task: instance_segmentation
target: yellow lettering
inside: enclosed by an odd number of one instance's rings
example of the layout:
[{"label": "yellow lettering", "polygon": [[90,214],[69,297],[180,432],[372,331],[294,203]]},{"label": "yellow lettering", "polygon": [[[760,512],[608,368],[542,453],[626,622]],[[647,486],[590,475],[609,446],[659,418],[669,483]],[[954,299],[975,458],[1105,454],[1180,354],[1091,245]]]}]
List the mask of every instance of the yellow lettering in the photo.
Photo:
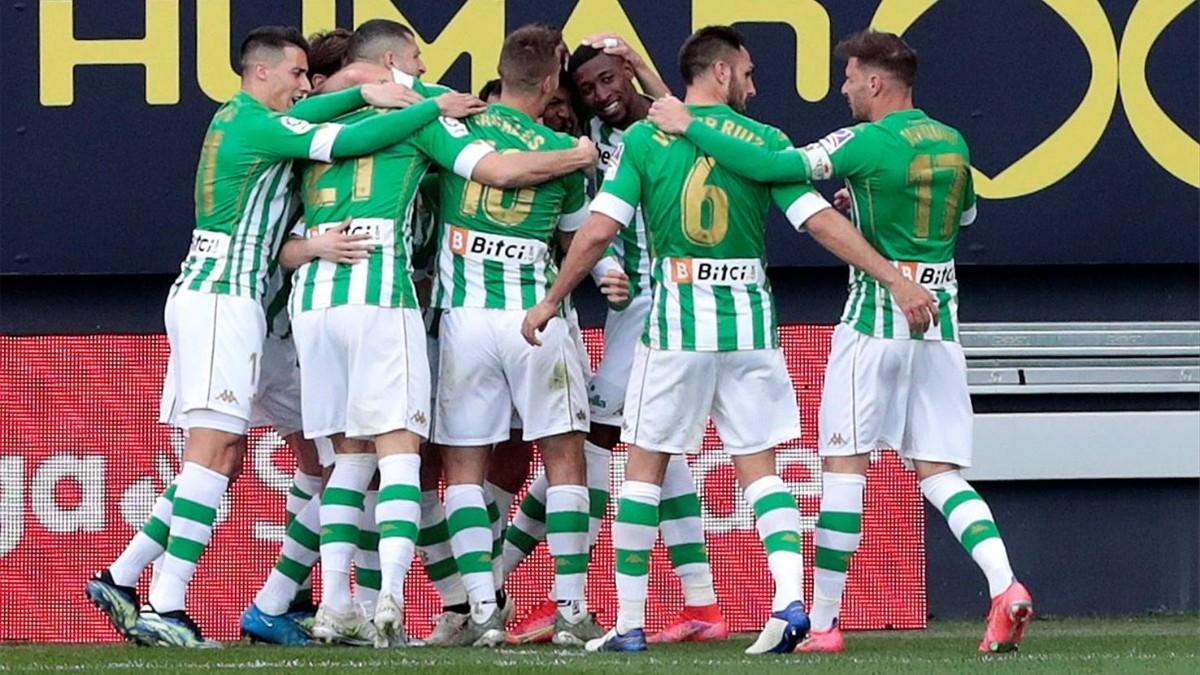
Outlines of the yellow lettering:
[{"label": "yellow lettering", "polygon": [[[1028,153],[992,178],[972,167],[977,194],[995,199],[1011,198],[1033,193],[1052,185],[1071,173],[1092,151],[1108,124],[1117,94],[1118,64],[1116,42],[1104,10],[1097,0],[1042,0],[1070,26],[1082,42],[1091,62],[1092,70],[1089,86],[1079,106],[1058,129]],[[884,0],[877,9],[871,25],[874,29],[901,34],[927,10],[936,4],[937,0]]]},{"label": "yellow lettering", "polygon": [[563,38],[572,51],[586,36],[599,32],[612,32],[621,36],[634,52],[639,53],[650,69],[658,73],[648,51],[618,0],[580,0],[563,26]]},{"label": "yellow lettering", "polygon": [[1134,133],[1154,160],[1174,176],[1193,186],[1200,187],[1200,144],[1165,114],[1150,92],[1146,77],[1146,63],[1149,52],[1157,38],[1173,20],[1181,14],[1195,0],[1163,0],[1158,2],[1139,2],[1133,9],[1123,33],[1120,49],[1120,91],[1123,105]]},{"label": "yellow lettering", "polygon": [[74,37],[73,0],[43,0],[39,5],[39,68],[40,100],[43,106],[68,106],[74,103],[74,69],[79,66],[124,64],[144,66],[146,75],[146,101],[153,105],[176,104],[180,97],[179,72],[179,4],[173,0],[145,0],[144,38],[112,39],[78,39]]},{"label": "yellow lettering", "polygon": [[[504,3],[494,1],[466,2],[432,41],[417,33],[417,43],[422,51],[422,58],[428,69],[425,79],[435,81],[442,77],[464,52],[471,56],[471,87],[476,88],[484,82],[496,76],[496,69],[505,33]],[[356,25],[370,18],[386,18],[396,20],[416,30],[414,24],[389,0],[355,0],[354,5],[354,21]]]},{"label": "yellow lettering", "polygon": [[813,102],[822,100],[828,94],[830,66],[830,22],[828,14],[822,5],[815,0],[758,0],[752,3],[739,3],[726,0],[692,0],[692,25],[694,30],[707,25],[760,22],[785,24],[792,28],[796,43],[796,55],[795,85],[798,95],[805,100]]},{"label": "yellow lettering", "polygon": [[[240,79],[230,59],[238,57],[232,53],[230,0],[201,0],[196,3],[197,81],[202,91],[210,98],[216,101],[224,101],[232,97],[240,87]],[[336,25],[336,0],[303,0],[303,31],[306,35],[331,29]]]}]

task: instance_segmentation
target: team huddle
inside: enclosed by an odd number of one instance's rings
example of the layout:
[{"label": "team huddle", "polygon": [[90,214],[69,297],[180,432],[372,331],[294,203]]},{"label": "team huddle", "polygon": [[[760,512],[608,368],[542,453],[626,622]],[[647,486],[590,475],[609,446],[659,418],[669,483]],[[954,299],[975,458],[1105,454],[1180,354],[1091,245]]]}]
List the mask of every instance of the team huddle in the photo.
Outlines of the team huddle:
[{"label": "team huddle", "polygon": [[[619,35],[597,33],[572,51],[555,27],[531,23],[506,36],[495,80],[476,97],[427,83],[414,33],[402,24],[380,19],[304,39],[294,28],[259,27],[241,45],[242,90],[216,112],[204,140],[195,182],[196,229],[164,312],[170,351],[159,420],[185,430],[182,470],[155,502],[150,518],[115,561],[87,582],[86,594],[127,640],[150,646],[211,647],[185,609],[187,587],[212,536],[217,506],[241,466],[249,427],[272,425],[297,457],[279,561],[240,619],[243,635],[287,646],[320,642],[382,647],[409,645],[404,609],[406,578],[417,556],[444,604],[425,645],[472,646],[550,642],[598,651],[643,651],[649,643],[726,639],[728,632],[714,588],[697,492],[685,455],[699,450],[707,421],[712,419],[755,517],[774,587],[771,615],[747,653],[844,651],[838,620],[848,566],[859,544],[869,453],[894,448],[917,473],[924,493],[986,576],[992,603],[980,651],[1014,650],[1032,614],[1032,597],[1016,579],[989,508],[958,472],[971,464],[972,413],[958,331],[954,247],[959,230],[976,219],[969,153],[960,133],[912,106],[917,55],[896,35],[863,30],[837,45],[847,64],[843,92],[858,123],[796,148],[783,132],[744,115],[755,90],[752,59],[740,33],[727,26],[705,27],[687,38],[678,55],[685,96],[680,101]],[[774,447],[799,436],[800,415],[779,342],[764,239],[770,205],[850,266],[849,298],[833,339],[819,416],[823,495],[817,524],[813,607],[804,603],[800,511],[776,469]],[[601,628],[587,606],[585,584],[591,553],[609,505],[612,450],[626,442],[628,458],[612,525],[618,609],[615,625]],[[660,533],[683,592],[684,610],[665,630],[648,636],[644,630],[650,556]],[[543,540],[555,565],[547,600],[517,618],[504,582]],[[593,374],[569,295],[590,274],[608,302],[603,361]],[[508,522],[515,497],[526,485],[534,442],[545,464]],[[810,183],[835,176],[847,181],[830,205]],[[320,560],[321,598],[314,606],[310,577]],[[135,587],[152,566],[149,596],[143,605]]]}]

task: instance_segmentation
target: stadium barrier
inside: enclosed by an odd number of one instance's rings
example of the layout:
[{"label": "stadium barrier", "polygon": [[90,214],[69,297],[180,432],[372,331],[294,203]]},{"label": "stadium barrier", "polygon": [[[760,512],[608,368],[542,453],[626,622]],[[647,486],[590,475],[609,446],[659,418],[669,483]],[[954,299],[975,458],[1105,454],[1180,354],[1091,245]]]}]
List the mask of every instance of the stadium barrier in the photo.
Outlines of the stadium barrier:
[{"label": "stadium barrier", "polygon": [[[94,335],[78,336],[0,337],[0,598],[0,641],[98,642],[116,640],[116,634],[82,596],[86,577],[112,560],[147,517],[154,498],[177,471],[182,435],[154,422],[168,350],[162,335]],[[282,534],[292,461],[282,441],[270,429],[252,431],[245,468],[222,503],[212,544],[201,563],[189,595],[189,607],[208,637],[236,639],[237,619],[274,564]],[[890,452],[875,461],[868,484],[863,543],[850,568],[842,626],[849,629],[920,628],[926,624],[924,514],[915,479]],[[689,458],[700,492],[709,551],[721,606],[734,631],[758,631],[769,612],[773,589],[750,511],[736,486],[733,467],[710,426],[702,452]],[[780,447],[777,467],[802,508],[805,560],[813,560],[813,535],[820,497],[820,465],[815,452],[818,406],[832,327],[795,325],[779,329],[802,414],[803,437]],[[682,606],[682,597],[661,542],[653,554],[647,620],[651,630],[661,628]],[[616,619],[610,526],[604,525],[588,580],[589,604],[604,625]],[[521,613],[543,598],[552,579],[552,565],[542,545],[506,585]],[[417,563],[407,586],[409,633],[424,637],[440,603]],[[588,329],[584,337],[594,364],[603,348],[600,330]],[[619,451],[611,468],[614,490],[623,479],[624,453]],[[806,593],[811,601],[812,567],[806,573]],[[148,573],[139,588],[145,598]]]}]

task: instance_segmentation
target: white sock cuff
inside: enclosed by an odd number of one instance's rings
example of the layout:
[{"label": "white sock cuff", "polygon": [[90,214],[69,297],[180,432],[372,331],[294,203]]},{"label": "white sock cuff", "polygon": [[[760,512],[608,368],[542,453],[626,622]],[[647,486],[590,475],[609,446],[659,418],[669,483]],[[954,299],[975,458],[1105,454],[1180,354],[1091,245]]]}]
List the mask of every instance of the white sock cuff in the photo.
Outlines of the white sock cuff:
[{"label": "white sock cuff", "polygon": [[948,498],[961,490],[970,488],[969,484],[964,480],[958,469],[933,475],[922,480],[919,484],[921,490],[928,500],[939,510]]},{"label": "white sock cuff", "polygon": [[484,485],[485,493],[498,505],[502,503],[509,503],[510,505],[516,494],[512,493],[499,486],[487,480]]},{"label": "white sock cuff", "polygon": [[379,457],[377,463],[378,467],[381,472],[385,470],[391,471],[396,470],[420,472],[421,458],[419,454],[412,454],[402,453],[400,454],[393,454]]},{"label": "white sock cuff", "polygon": [[349,454],[339,454],[335,456],[334,465],[335,468],[342,467],[352,468],[356,470],[369,470],[374,471],[378,464],[378,456],[372,453],[351,453]]},{"label": "white sock cuff", "polygon": [[611,458],[612,451],[604,448],[591,442],[592,441],[585,440],[583,446],[585,458],[595,458],[604,457]]},{"label": "white sock cuff", "polygon": [[786,486],[782,480],[778,475],[772,474],[758,479],[744,488],[744,495],[746,500],[752,505],[765,495],[775,492],[787,492]]},{"label": "white sock cuff", "polygon": [[437,490],[428,490],[420,492],[420,503],[423,512],[430,508],[440,504],[440,499]]},{"label": "white sock cuff", "polygon": [[485,505],[486,501],[482,486],[471,484],[449,485],[445,492],[445,505],[447,511],[463,506],[463,502],[467,502],[467,505],[474,505],[478,499],[478,504]]},{"label": "white sock cuff", "polygon": [[551,499],[571,499],[578,504],[587,505],[589,500],[589,492],[587,486],[573,485],[566,485],[550,486],[547,490],[547,509]]},{"label": "white sock cuff", "polygon": [[214,470],[193,462],[184,462],[179,475],[175,480],[177,497],[180,493],[194,493],[198,490],[218,490],[223,492],[229,484],[229,477]]},{"label": "white sock cuff", "polygon": [[832,473],[822,473],[822,492],[820,510],[828,512],[863,513],[864,491],[866,477],[858,474]]},{"label": "white sock cuff", "polygon": [[620,499],[630,499],[634,501],[650,504],[658,505],[661,500],[661,487],[656,484],[638,481],[626,480],[621,487],[620,495]]},{"label": "white sock cuff", "polygon": [[311,497],[318,495],[321,489],[322,477],[319,475],[313,475],[305,473],[298,469],[296,469],[293,475],[293,484],[299,489]]}]

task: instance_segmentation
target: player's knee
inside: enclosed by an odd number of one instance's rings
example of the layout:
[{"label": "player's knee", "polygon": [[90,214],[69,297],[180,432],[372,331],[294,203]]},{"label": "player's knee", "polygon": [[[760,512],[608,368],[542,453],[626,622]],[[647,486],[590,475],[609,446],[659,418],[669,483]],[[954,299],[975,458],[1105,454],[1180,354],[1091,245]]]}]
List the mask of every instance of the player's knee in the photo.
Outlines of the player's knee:
[{"label": "player's knee", "polygon": [[862,455],[822,457],[822,471],[830,473],[841,473],[866,475],[870,464],[870,454],[860,454]]}]

